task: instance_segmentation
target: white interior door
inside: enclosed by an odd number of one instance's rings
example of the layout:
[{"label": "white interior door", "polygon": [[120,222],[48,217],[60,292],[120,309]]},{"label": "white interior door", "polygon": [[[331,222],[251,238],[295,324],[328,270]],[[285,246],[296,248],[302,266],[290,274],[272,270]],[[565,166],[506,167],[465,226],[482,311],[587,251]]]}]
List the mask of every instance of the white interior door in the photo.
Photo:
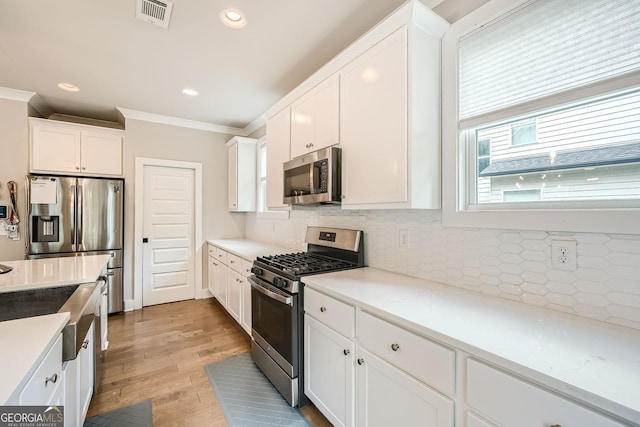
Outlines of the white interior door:
[{"label": "white interior door", "polygon": [[143,306],[152,305],[195,298],[195,253],[194,222],[195,204],[194,189],[195,178],[194,169],[145,165],[144,170],[143,242]]}]

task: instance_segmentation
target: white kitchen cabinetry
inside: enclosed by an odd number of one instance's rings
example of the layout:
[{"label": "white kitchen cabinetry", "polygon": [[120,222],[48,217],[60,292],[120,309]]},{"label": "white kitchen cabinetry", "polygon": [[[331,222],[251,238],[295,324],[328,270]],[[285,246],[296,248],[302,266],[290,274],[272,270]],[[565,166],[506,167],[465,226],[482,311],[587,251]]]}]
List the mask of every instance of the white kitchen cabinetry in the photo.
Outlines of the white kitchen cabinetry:
[{"label": "white kitchen cabinetry", "polygon": [[246,332],[251,336],[251,287],[248,281],[247,277],[251,275],[252,260],[243,258],[214,245],[209,244],[209,270],[208,275],[209,285],[209,289],[212,294],[227,311],[235,321],[239,323]]},{"label": "white kitchen cabinetry", "polygon": [[295,157],[339,143],[339,75],[336,73],[304,95],[291,105],[291,158]]},{"label": "white kitchen cabinetry", "polygon": [[251,285],[247,278],[252,274],[251,272],[252,262],[242,258],[242,273],[243,278],[242,285],[242,307],[241,312],[242,314],[241,325],[246,332],[251,335],[252,322],[251,305]]},{"label": "white kitchen cabinetry", "polygon": [[358,350],[356,374],[357,380],[357,426],[415,426],[448,427],[454,426],[454,406],[453,401],[438,393],[423,383],[408,375],[392,365],[384,361],[360,346]]},{"label": "white kitchen cabinetry", "polygon": [[305,314],[305,320],[304,324],[305,332],[304,338],[305,394],[334,426],[354,426],[354,386],[355,382],[354,371],[354,358],[355,354],[354,343],[350,340],[307,314]]},{"label": "white kitchen cabinetry", "polygon": [[284,195],[283,170],[283,163],[290,160],[290,141],[291,131],[290,108],[288,107],[275,115],[267,121],[266,170],[266,198],[267,208],[272,209],[282,209],[290,207],[283,202]]},{"label": "white kitchen cabinetry", "polygon": [[35,118],[30,118],[30,171],[38,173],[60,173],[76,175],[123,176],[123,151],[124,133],[120,130]]},{"label": "white kitchen cabinetry", "polygon": [[241,259],[235,255],[231,254],[227,254],[228,259],[227,284],[227,302],[226,309],[236,322],[241,323],[242,293],[243,287],[242,285],[244,278],[240,273],[241,265]]},{"label": "white kitchen cabinetry", "polygon": [[256,178],[257,167],[256,158],[256,140],[252,138],[236,137],[227,142],[228,166],[228,211],[245,212],[255,211],[256,207],[256,187],[257,183]]},{"label": "white kitchen cabinetry", "polygon": [[414,20],[394,32],[344,67],[340,72],[340,135],[342,151],[343,209],[397,208],[407,208],[440,209],[440,38],[449,25],[426,8],[417,8]]},{"label": "white kitchen cabinetry", "polygon": [[65,363],[64,369],[65,373],[65,426],[74,426],[83,425],[93,393],[94,383],[94,366],[95,360],[94,356],[95,352],[94,343],[94,324],[92,323],[80,349],[76,358]]},{"label": "white kitchen cabinetry", "polygon": [[438,392],[434,387],[454,394],[455,352],[366,313],[356,311],[354,307],[305,286],[305,393],[316,406],[334,425],[351,426],[425,425],[439,427],[450,427],[454,425],[454,409],[453,400]]},{"label": "white kitchen cabinetry", "polygon": [[64,405],[64,376],[62,360],[62,334],[60,334],[44,358],[20,393],[19,400],[19,405]]},{"label": "white kitchen cabinetry", "polygon": [[495,422],[497,426],[539,427],[544,426],[620,427],[625,425],[611,419],[504,372],[493,368],[473,359],[467,359],[467,404],[484,417]]}]

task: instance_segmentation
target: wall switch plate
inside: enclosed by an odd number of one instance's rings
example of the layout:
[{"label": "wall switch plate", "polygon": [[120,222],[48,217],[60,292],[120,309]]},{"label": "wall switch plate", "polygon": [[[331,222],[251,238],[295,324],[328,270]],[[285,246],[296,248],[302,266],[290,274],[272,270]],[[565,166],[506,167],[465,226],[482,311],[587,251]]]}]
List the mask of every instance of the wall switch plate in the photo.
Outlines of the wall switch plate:
[{"label": "wall switch plate", "polygon": [[553,239],[551,242],[551,249],[552,267],[557,270],[570,271],[576,271],[577,267],[577,244],[575,240],[569,240]]}]

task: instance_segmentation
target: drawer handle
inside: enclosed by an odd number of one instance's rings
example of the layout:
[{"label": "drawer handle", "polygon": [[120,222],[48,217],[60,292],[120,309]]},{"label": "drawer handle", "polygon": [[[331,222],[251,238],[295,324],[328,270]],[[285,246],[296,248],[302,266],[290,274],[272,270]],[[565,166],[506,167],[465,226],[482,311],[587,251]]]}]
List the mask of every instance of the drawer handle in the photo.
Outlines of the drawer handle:
[{"label": "drawer handle", "polygon": [[554,425],[549,426],[551,427],[562,427],[562,426],[558,424],[554,424]]},{"label": "drawer handle", "polygon": [[344,349],[343,352],[345,356],[349,355],[350,354],[350,350],[348,349]]},{"label": "drawer handle", "polygon": [[363,365],[364,363],[364,359],[361,358],[357,359],[358,366],[359,365]]},{"label": "drawer handle", "polygon": [[326,310],[326,307],[322,306],[321,308],[320,306],[320,311],[322,312],[326,312],[327,308]]},{"label": "drawer handle", "polygon": [[47,386],[49,382],[54,383],[56,383],[58,378],[58,377],[57,373],[55,373],[50,377],[46,377],[45,382],[45,387]]},{"label": "drawer handle", "polygon": [[391,349],[394,351],[398,351],[400,347],[399,344],[394,343],[391,345]]},{"label": "drawer handle", "polygon": [[82,344],[82,348],[86,349],[87,348],[89,343],[88,338],[86,341],[85,339],[83,343]]}]

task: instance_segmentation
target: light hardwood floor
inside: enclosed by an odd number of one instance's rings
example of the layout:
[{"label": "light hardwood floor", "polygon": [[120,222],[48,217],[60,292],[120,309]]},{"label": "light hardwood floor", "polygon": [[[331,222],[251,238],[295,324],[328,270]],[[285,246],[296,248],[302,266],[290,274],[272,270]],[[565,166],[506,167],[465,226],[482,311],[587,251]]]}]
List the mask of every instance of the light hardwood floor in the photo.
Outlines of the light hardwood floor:
[{"label": "light hardwood floor", "polygon": [[[86,417],[89,417],[148,399],[152,402],[154,426],[227,426],[223,413],[203,368],[208,364],[250,351],[249,337],[228,316],[222,307],[212,299],[206,299],[163,304],[109,317],[108,322],[109,346],[103,367],[99,391],[93,398]],[[332,426],[313,405],[307,405],[301,410],[313,426]]]}]

